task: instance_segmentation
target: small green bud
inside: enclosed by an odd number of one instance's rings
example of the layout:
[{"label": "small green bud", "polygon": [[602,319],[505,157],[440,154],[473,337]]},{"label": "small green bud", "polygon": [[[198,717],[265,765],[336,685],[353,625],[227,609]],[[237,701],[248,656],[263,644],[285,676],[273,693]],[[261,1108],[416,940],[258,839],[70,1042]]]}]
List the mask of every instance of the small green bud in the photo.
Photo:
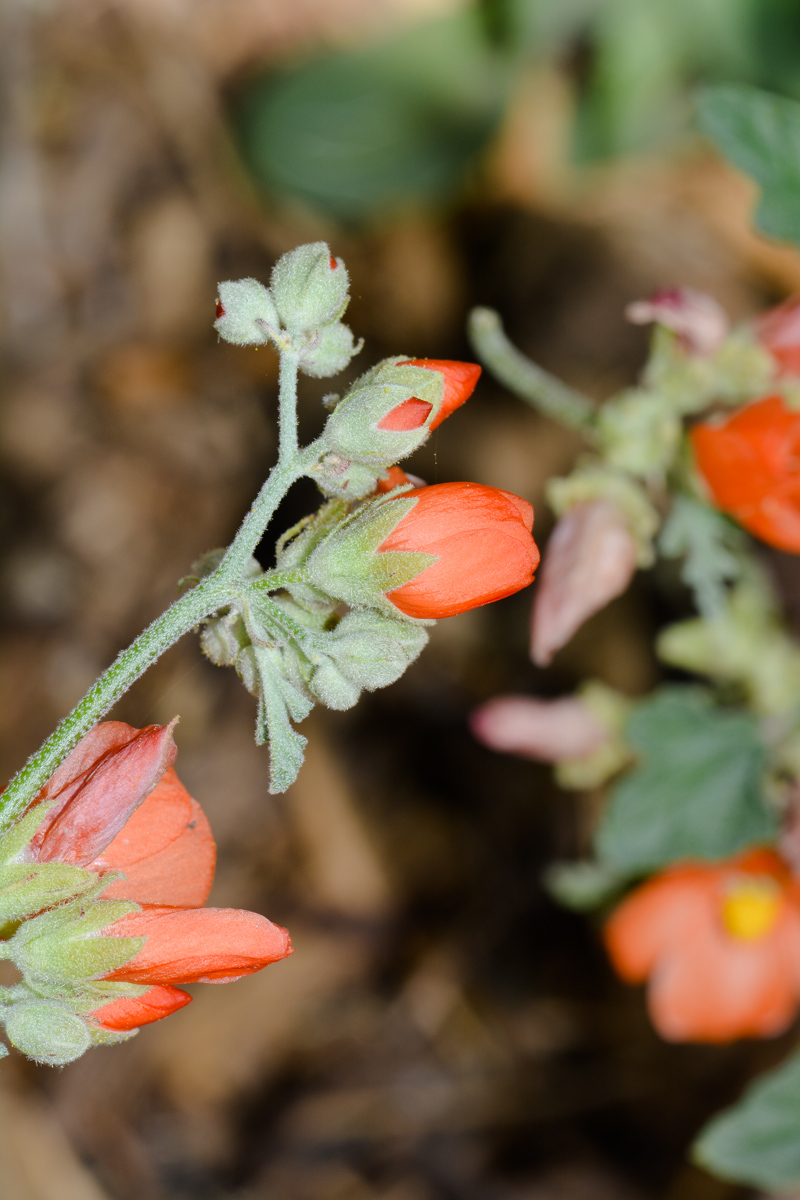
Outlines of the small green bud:
[{"label": "small green bud", "polygon": [[240,614],[234,610],[221,617],[210,618],[201,628],[200,641],[202,651],[216,666],[229,666],[234,664],[241,650],[250,644],[244,622]]},{"label": "small green bud", "polygon": [[349,282],[347,271],[341,259],[334,259],[326,242],[317,242],[301,246],[282,256],[274,266],[271,277],[271,292],[282,324],[292,334],[306,333],[321,329],[337,320],[347,307]]},{"label": "small green bud", "polygon": [[214,327],[224,340],[239,345],[266,344],[270,339],[270,333],[278,334],[280,325],[274,300],[268,288],[252,277],[235,281],[224,281],[219,284],[219,296]]},{"label": "small green bud", "polygon": [[324,453],[312,469],[311,474],[320,490],[329,497],[350,500],[361,499],[375,491],[379,479],[376,470],[370,467],[343,457],[339,453]]},{"label": "small green bud", "polygon": [[329,651],[341,673],[360,688],[371,690],[387,686],[396,681],[419,655],[429,639],[424,627],[385,617],[373,611],[362,610],[349,612],[341,621],[331,636]]},{"label": "small green bud", "polygon": [[[336,406],[328,420],[323,437],[327,449],[343,458],[370,465],[378,472],[412,453],[425,441],[442,405],[444,394],[444,378],[441,372],[413,365],[397,357],[383,361],[360,378]],[[417,402],[413,412],[406,409],[411,401]]]},{"label": "small green bud", "polygon": [[89,1030],[81,1018],[56,1001],[40,999],[20,1001],[7,1010],[3,1018],[9,1041],[24,1054],[38,1063],[54,1066],[62,1066],[79,1058],[91,1045]]},{"label": "small green bud", "polygon": [[667,470],[672,464],[680,447],[682,427],[680,419],[666,398],[659,394],[641,389],[628,389],[606,403],[598,410],[597,429],[606,460],[611,467],[642,477]]},{"label": "small green bud", "polygon": [[307,375],[318,378],[326,378],[339,374],[363,347],[363,338],[356,344],[351,330],[341,322],[336,321],[318,331],[300,353],[299,362],[300,370]]},{"label": "small green bud", "polygon": [[250,645],[243,647],[236,657],[234,665],[239,676],[247,691],[252,695],[258,697],[261,692],[260,676],[254,647]]}]

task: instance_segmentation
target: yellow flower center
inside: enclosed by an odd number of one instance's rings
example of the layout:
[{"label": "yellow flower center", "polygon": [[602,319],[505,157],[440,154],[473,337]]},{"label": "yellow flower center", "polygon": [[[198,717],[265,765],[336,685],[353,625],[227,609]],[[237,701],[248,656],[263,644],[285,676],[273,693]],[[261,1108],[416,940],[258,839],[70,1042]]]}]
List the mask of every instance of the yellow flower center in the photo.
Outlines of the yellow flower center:
[{"label": "yellow flower center", "polygon": [[738,881],[730,889],[722,904],[722,919],[727,932],[736,938],[746,941],[752,941],[766,936],[772,929],[777,919],[781,903],[781,892],[776,882],[768,877],[761,877]]}]

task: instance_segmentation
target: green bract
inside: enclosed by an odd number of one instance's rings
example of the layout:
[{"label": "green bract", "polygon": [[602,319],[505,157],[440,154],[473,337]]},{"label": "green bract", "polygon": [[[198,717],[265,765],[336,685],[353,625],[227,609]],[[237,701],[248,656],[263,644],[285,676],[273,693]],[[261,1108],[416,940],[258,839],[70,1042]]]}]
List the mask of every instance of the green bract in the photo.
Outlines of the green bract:
[{"label": "green bract", "polygon": [[378,552],[378,548],[416,505],[417,499],[400,495],[395,499],[370,501],[356,516],[344,522],[323,541],[309,557],[306,568],[310,582],[324,592],[354,606],[368,606],[397,617],[402,616],[386,597],[388,593],[411,581],[436,560],[434,555],[404,551]]},{"label": "green bract", "polygon": [[282,325],[292,334],[301,334],[319,330],[337,320],[347,307],[349,282],[347,271],[341,259],[333,259],[328,245],[323,241],[301,246],[281,257],[274,266],[271,276],[271,291]]}]

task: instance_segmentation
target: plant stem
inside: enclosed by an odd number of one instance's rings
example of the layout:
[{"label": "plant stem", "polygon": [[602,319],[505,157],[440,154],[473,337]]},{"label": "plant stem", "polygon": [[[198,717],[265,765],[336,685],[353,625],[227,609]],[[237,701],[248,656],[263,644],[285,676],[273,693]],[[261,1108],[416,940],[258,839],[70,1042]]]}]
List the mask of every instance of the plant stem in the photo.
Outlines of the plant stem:
[{"label": "plant stem", "polygon": [[[77,743],[109,710],[139,676],[170,646],[205,618],[231,601],[249,559],[256,549],[269,521],[289,487],[309,469],[318,453],[316,442],[300,451],[298,445],[296,416],[298,357],[293,351],[281,351],[279,407],[279,459],[252,505],[217,571],[180,598],[135,639],[97,680],[78,704],[15,777],[0,797],[0,831],[9,826],[36,796],[51,775]],[[281,574],[275,572],[274,588],[281,586]]]},{"label": "plant stem", "polygon": [[280,354],[279,385],[279,464],[291,462],[295,459],[298,453],[297,408],[298,357],[295,352],[281,349]]},{"label": "plant stem", "polygon": [[116,702],[139,676],[170,646],[205,617],[224,604],[229,595],[229,588],[218,572],[203,581],[177,601],[140,634],[130,646],[122,652],[92,686],[83,698],[15,777],[0,797],[0,831],[8,827],[36,796],[56,768],[77,743]]},{"label": "plant stem", "polygon": [[572,389],[531,361],[510,342],[503,329],[500,317],[494,310],[479,307],[472,310],[469,316],[468,329],[471,343],[476,353],[498,380],[542,414],[590,436],[596,407],[589,398]]}]

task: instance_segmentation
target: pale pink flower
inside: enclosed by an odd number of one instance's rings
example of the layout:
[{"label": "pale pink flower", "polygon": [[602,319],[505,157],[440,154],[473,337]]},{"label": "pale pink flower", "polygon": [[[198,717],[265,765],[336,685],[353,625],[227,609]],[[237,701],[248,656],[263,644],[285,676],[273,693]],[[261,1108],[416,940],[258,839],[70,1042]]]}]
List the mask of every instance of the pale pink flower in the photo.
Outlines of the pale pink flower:
[{"label": "pale pink flower", "polygon": [[648,300],[639,300],[628,305],[625,311],[627,319],[635,324],[657,323],[671,330],[676,334],[687,353],[708,358],[717,351],[727,336],[729,323],[727,315],[720,305],[710,296],[690,288],[676,288],[658,292]]}]

